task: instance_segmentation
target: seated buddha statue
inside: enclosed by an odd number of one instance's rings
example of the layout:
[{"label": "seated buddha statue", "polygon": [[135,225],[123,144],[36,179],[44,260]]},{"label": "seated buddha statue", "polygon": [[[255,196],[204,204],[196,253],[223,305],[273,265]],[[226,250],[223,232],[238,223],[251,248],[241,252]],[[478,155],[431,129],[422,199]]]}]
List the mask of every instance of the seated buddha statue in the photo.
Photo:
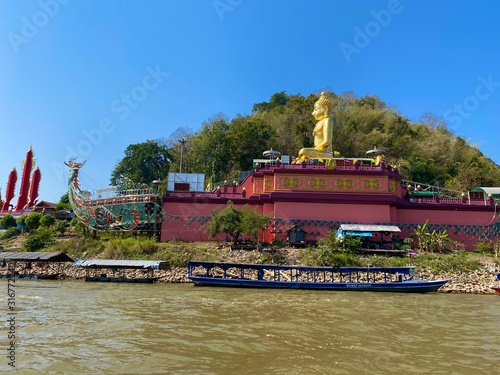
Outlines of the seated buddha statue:
[{"label": "seated buddha statue", "polygon": [[294,164],[304,161],[308,158],[318,158],[321,162],[324,159],[331,160],[333,155],[332,150],[333,126],[333,120],[330,116],[333,108],[333,103],[323,91],[316,102],[312,114],[318,122],[316,124],[313,131],[314,143],[314,148],[302,148],[299,152],[298,158],[294,160]]}]

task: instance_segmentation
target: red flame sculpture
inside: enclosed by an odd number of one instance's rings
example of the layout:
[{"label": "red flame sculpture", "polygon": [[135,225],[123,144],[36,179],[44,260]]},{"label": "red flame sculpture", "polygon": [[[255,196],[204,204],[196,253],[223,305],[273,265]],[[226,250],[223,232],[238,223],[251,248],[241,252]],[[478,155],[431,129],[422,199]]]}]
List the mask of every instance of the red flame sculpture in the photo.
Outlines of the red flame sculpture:
[{"label": "red flame sculpture", "polygon": [[17,203],[16,208],[17,211],[24,209],[28,203],[28,197],[30,181],[30,176],[33,165],[33,152],[31,146],[26,154],[26,158],[24,163],[22,176],[21,179],[21,185]]},{"label": "red flame sculpture", "polygon": [[5,200],[2,207],[2,211],[8,211],[9,209],[10,202],[14,196],[15,187],[17,180],[17,172],[15,168],[13,168],[11,172],[9,174],[6,191],[5,196]]},{"label": "red flame sculpture", "polygon": [[41,173],[39,168],[36,168],[32,175],[30,187],[28,208],[29,207],[33,207],[38,196],[38,191],[41,178]]}]

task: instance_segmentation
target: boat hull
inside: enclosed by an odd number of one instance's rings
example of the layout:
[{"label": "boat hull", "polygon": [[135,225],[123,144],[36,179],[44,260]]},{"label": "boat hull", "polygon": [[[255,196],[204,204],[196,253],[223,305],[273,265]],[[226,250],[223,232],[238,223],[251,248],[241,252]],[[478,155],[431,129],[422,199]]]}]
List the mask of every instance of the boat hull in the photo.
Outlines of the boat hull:
[{"label": "boat hull", "polygon": [[113,277],[87,277],[86,276],[85,281],[90,282],[110,282],[119,283],[117,282],[126,283],[153,283],[155,282],[157,278],[135,278]]},{"label": "boat hull", "polygon": [[[23,275],[25,274],[16,274],[15,273],[14,278],[19,279],[36,279],[40,277],[37,275],[29,274]],[[12,279],[12,275],[10,274],[2,274],[1,276],[0,274],[0,278]]]},{"label": "boat hull", "polygon": [[374,283],[325,282],[299,282],[277,281],[255,280],[231,279],[226,278],[198,277],[193,276],[189,278],[197,286],[243,287],[252,288],[271,288],[294,289],[350,291],[394,292],[405,293],[420,293],[435,292],[441,287],[446,284],[449,280],[425,281],[409,281],[385,283],[378,282]]},{"label": "boat hull", "polygon": [[500,295],[500,286],[495,286],[491,287],[492,291],[493,289],[497,295]]}]

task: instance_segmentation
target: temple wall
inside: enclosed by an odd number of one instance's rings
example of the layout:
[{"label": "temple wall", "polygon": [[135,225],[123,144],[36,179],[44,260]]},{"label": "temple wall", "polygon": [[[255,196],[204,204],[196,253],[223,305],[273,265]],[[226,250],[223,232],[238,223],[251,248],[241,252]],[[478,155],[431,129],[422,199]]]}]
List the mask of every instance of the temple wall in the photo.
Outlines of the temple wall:
[{"label": "temple wall", "polygon": [[496,214],[490,211],[460,211],[455,208],[445,209],[434,209],[398,209],[397,211],[396,222],[414,223],[425,223],[426,219],[430,224],[445,224],[452,223],[458,225],[477,225],[482,226],[494,224],[497,221]]},{"label": "temple wall", "polygon": [[[227,200],[222,200],[218,202],[199,201],[195,202],[165,202],[163,208],[166,213],[166,217],[162,225],[160,241],[180,240],[185,241],[198,241],[223,240],[224,235],[220,235],[214,238],[209,237],[206,229],[214,209],[221,210],[226,208]],[[235,209],[241,209],[245,204],[234,204]],[[264,206],[260,205],[257,209],[259,213],[262,213]]]},{"label": "temple wall", "polygon": [[389,205],[352,204],[330,203],[298,202],[275,202],[274,207],[275,217],[285,220],[296,219],[311,220],[309,219],[320,220],[343,221],[347,222],[366,223],[390,221],[391,217],[391,211]]}]

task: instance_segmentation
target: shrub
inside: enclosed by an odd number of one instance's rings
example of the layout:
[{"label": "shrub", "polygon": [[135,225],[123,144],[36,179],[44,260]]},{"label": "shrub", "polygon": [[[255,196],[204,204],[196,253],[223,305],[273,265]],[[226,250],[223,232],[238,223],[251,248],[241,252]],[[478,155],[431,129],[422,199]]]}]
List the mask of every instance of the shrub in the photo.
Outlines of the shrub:
[{"label": "shrub", "polygon": [[69,226],[69,225],[65,220],[61,220],[57,222],[56,226],[56,230],[62,235],[64,235],[64,234]]},{"label": "shrub", "polygon": [[27,225],[26,226],[26,221],[27,215],[24,214],[20,216],[16,219],[16,224],[22,228],[24,229]]},{"label": "shrub", "polygon": [[39,228],[35,233],[30,235],[23,241],[22,246],[25,251],[34,252],[50,246],[55,244],[55,236],[56,238],[55,232],[49,229],[45,228]]},{"label": "shrub", "polygon": [[343,244],[344,249],[352,253],[354,253],[358,252],[361,248],[361,244],[362,242],[360,237],[347,235],[344,239]]},{"label": "shrub", "polygon": [[500,241],[486,240],[476,243],[475,247],[475,251],[484,254],[493,255],[498,256],[500,248]]},{"label": "shrub", "polygon": [[276,238],[274,238],[272,242],[272,246],[278,248],[284,248],[286,247],[286,243],[282,239]]},{"label": "shrub", "polygon": [[441,232],[434,230],[431,233],[429,230],[429,225],[427,219],[424,224],[418,225],[414,230],[413,236],[417,239],[418,243],[418,249],[422,252],[437,252],[442,253],[447,250],[447,245],[452,242],[446,230],[441,231]]},{"label": "shrub", "polygon": [[45,227],[48,228],[51,226],[55,224],[56,220],[55,219],[52,215],[47,214],[40,216],[40,225]]},{"label": "shrub", "polygon": [[299,264],[311,266],[357,266],[361,264],[360,260],[353,254],[344,251],[334,250],[324,247],[315,248],[309,247],[301,250],[298,256]]},{"label": "shrub", "polygon": [[317,242],[317,247],[320,248],[325,248],[334,250],[336,249],[340,249],[340,248],[342,244],[338,236],[337,235],[336,231],[332,230],[329,230],[325,237],[321,239]]},{"label": "shrub", "polygon": [[19,228],[15,227],[12,227],[8,229],[0,236],[0,240],[2,240],[14,237],[19,235],[23,231]]},{"label": "shrub", "polygon": [[319,252],[319,256],[318,258],[321,265],[328,266],[337,266],[341,267],[352,266],[360,266],[360,261],[353,254],[345,252],[339,251],[334,251],[326,249],[320,249]]},{"label": "shrub", "polygon": [[1,218],[0,219],[0,228],[8,229],[14,227],[16,227],[16,220],[11,214],[7,214]]},{"label": "shrub", "polygon": [[30,214],[26,217],[25,222],[26,224],[30,230],[36,230],[40,225],[40,220],[42,216],[42,214],[37,212],[35,212]]}]

